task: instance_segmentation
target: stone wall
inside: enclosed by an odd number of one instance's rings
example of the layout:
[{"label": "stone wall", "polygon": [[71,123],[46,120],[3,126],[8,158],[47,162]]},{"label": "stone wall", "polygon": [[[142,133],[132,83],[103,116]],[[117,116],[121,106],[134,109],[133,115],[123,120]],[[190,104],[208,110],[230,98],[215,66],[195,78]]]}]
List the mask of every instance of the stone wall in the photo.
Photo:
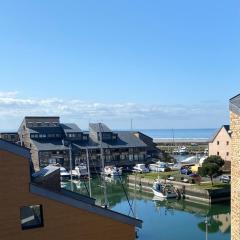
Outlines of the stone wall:
[{"label": "stone wall", "polygon": [[232,150],[231,171],[232,178],[231,189],[231,223],[232,221],[231,228],[231,239],[234,240],[240,240],[240,115],[238,115],[232,112],[230,112],[230,117],[232,136]]}]

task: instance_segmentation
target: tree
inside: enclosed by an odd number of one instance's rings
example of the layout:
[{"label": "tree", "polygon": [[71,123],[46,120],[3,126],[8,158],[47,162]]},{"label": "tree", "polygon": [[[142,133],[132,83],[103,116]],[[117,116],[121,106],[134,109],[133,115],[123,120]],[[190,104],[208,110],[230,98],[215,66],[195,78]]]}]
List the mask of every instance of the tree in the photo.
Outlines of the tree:
[{"label": "tree", "polygon": [[219,173],[220,169],[224,164],[224,160],[219,156],[210,156],[203,162],[202,167],[200,173],[203,176],[209,176],[211,180],[212,186],[213,184],[213,176]]}]

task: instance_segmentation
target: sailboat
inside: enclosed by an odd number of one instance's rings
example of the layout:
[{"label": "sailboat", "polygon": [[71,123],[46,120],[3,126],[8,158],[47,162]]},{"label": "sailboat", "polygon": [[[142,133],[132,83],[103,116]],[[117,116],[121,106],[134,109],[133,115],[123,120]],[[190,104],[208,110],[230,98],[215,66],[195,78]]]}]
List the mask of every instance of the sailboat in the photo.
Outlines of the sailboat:
[{"label": "sailboat", "polygon": [[[104,167],[105,169],[104,164],[105,166],[104,161],[103,151],[102,142],[102,133],[101,129],[102,129],[101,123],[99,123],[99,127],[100,143],[100,154],[102,166],[101,165],[102,169],[102,173],[104,173]],[[102,174],[102,180],[103,186],[102,186],[104,190],[104,206],[102,207],[107,208],[108,208],[107,192],[105,179],[104,178],[104,174]]]}]

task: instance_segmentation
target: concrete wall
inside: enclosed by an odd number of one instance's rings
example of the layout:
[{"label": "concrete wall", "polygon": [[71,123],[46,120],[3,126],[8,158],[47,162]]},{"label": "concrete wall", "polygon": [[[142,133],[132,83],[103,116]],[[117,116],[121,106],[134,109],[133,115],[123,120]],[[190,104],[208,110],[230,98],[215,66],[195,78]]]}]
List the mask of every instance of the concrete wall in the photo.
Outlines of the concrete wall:
[{"label": "concrete wall", "polygon": [[[33,194],[29,192],[29,184],[30,180],[29,169],[29,161],[22,157],[18,156],[6,151],[0,151],[0,187],[1,191],[0,198],[0,239],[7,240],[24,240],[28,239],[39,240],[51,240],[55,239],[59,240],[72,239],[79,239],[90,240],[99,239],[110,240],[135,239],[135,234],[134,227],[130,225],[121,223],[110,218],[101,216],[93,213],[66,205],[59,202],[47,199]],[[36,204],[41,204],[43,207],[43,213],[44,227],[27,230],[22,230],[20,222],[20,207]]]},{"label": "concrete wall", "polygon": [[[231,161],[231,138],[225,129],[226,128],[222,128],[214,140],[214,141],[209,143],[209,156],[214,155],[218,155],[219,152],[219,156],[220,156],[226,161]],[[227,146],[227,141],[230,144],[228,145]],[[219,146],[218,144],[219,141]]]},{"label": "concrete wall", "polygon": [[238,115],[232,112],[230,112],[230,119],[232,134],[232,149],[231,170],[231,174],[232,178],[231,187],[231,239],[234,240],[239,240],[240,238],[240,115]]}]

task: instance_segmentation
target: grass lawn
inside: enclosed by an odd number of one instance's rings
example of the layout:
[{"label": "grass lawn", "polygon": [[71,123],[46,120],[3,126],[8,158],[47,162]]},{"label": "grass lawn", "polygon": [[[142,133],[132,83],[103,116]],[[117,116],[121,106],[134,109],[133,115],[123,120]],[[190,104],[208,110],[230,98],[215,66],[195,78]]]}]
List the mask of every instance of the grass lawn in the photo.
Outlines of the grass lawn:
[{"label": "grass lawn", "polygon": [[[183,177],[187,178],[187,176],[182,175],[178,172],[180,171],[172,171],[168,172],[158,172],[160,173],[152,172],[140,174],[138,172],[137,176],[139,177],[148,179],[153,180],[157,179],[159,175],[160,180],[161,179],[165,179],[171,176],[175,177],[176,182],[177,181],[180,181],[181,177]],[[208,182],[204,182],[199,184],[201,185],[195,184],[194,185],[195,188],[204,189],[214,190],[215,189],[229,189],[231,185],[229,184],[217,182],[212,186],[211,182],[210,181]]]},{"label": "grass lawn", "polygon": [[139,174],[136,175],[139,177],[140,177],[154,180],[158,178],[158,175],[160,179],[164,179],[169,177],[167,176],[173,176],[175,177],[180,175],[179,171],[171,171],[169,172],[158,172],[160,173],[154,172]]}]

